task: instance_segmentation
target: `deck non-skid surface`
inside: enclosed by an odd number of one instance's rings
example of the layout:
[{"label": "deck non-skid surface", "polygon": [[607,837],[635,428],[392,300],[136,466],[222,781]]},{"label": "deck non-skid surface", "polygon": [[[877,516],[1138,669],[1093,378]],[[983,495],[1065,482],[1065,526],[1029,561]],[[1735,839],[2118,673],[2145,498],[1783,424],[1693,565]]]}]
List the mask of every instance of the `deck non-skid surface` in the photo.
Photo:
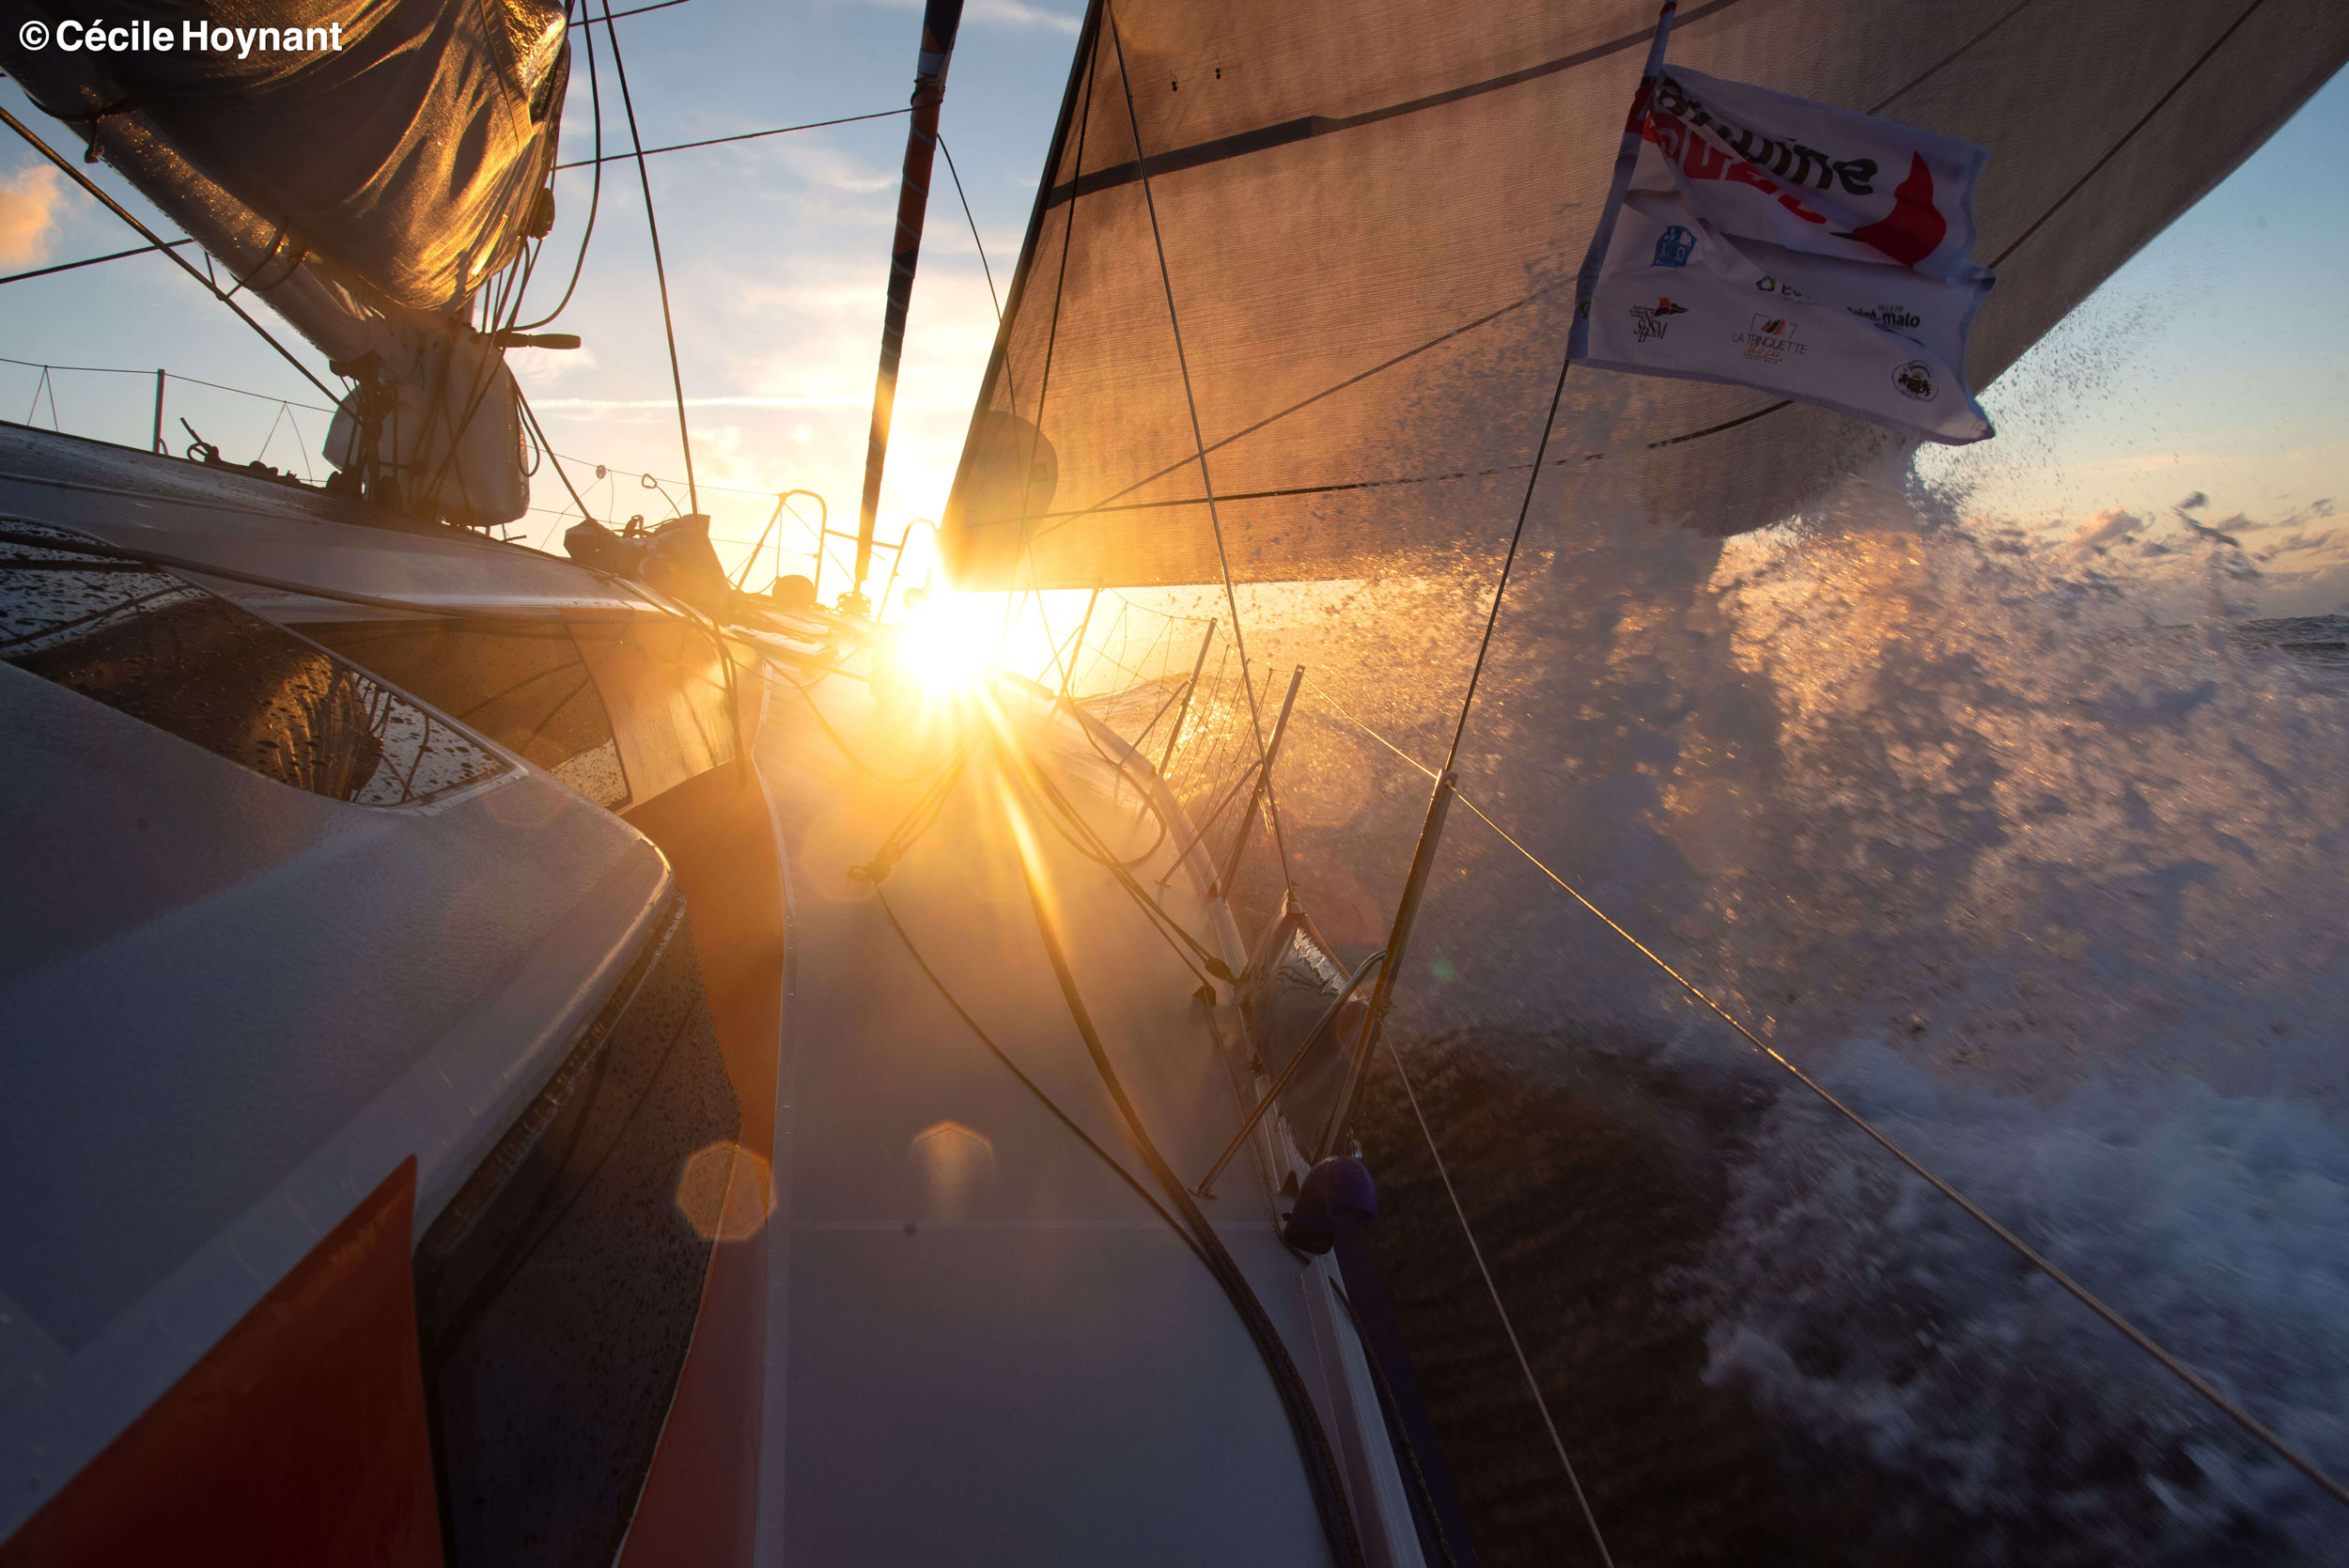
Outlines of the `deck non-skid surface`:
[{"label": "deck non-skid surface", "polygon": [[[771,1563],[1308,1563],[1327,1560],[1304,1473],[1271,1380],[1231,1301],[1177,1236],[992,1057],[935,992],[849,866],[870,860],[928,782],[895,783],[953,748],[945,709],[834,675],[810,693],[872,773],[854,768],[787,686],[772,684],[758,760],[791,856],[795,981],[785,1025],[759,1553]],[[1118,1071],[1169,1162],[1194,1179],[1236,1126],[1235,1096],[1193,976],[1102,868],[1074,851],[981,741],[941,813],[885,881],[890,903],[938,974],[1023,1071],[1147,1185],[1048,965],[1022,873],[1022,854],[1034,855],[1066,933],[1077,979]],[[1158,830],[1137,789],[1118,784],[1066,715],[1007,687],[1001,702],[1013,731],[1122,856],[1142,852]],[[1205,1206],[1311,1381],[1316,1377],[1302,1291],[1309,1275],[1274,1237],[1259,1178],[1251,1171]],[[1196,934],[1209,929],[1195,886],[1174,876],[1164,906]],[[1173,855],[1164,842],[1135,875],[1150,887]]]}]

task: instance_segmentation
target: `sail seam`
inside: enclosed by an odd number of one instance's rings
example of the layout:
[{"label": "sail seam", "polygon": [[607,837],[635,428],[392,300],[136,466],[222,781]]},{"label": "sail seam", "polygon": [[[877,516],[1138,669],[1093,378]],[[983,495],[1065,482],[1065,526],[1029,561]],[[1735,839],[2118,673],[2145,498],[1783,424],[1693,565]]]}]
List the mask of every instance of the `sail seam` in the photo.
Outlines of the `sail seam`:
[{"label": "sail seam", "polygon": [[2001,264],[2037,232],[2133,141],[2263,5],[2264,0],[2253,0],[2150,108],[2116,141],[2110,148],[2034,222],[1993,258],[1992,267]]},{"label": "sail seam", "polygon": [[[1078,177],[1051,191],[1046,205],[1056,205],[1080,195],[1145,180],[1150,175],[1178,172],[1446,105],[1565,71],[1648,42],[1650,31],[1645,29],[1597,46],[1492,78],[1346,116],[1307,116],[1143,158],[1137,143],[1137,160]],[[1688,25],[1738,4],[1740,0],[1713,0],[1691,11],[1681,25]]]}]

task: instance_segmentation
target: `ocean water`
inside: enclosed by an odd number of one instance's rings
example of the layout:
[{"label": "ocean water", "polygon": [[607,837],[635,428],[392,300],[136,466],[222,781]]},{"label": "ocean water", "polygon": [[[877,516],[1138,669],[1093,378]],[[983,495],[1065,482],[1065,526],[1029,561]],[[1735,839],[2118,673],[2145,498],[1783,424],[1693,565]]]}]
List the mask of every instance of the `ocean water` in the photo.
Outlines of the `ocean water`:
[{"label": "ocean water", "polygon": [[[1465,796],[1859,1110],[2337,1474],[2349,1474],[2349,694],[2338,616],[2258,624],[2259,563],[2196,498],[2116,537],[2062,541],[1967,514],[1967,500],[1893,467],[1854,479],[1802,520],[1721,546],[1633,517],[1560,526],[1508,616],[1461,765]],[[1716,1476],[1767,1495],[1769,1557],[1860,1562],[2349,1561],[2349,1517],[1691,1004],[1480,823],[1455,810],[1395,1024],[1406,1055],[1455,1085],[1446,1107],[1475,1119],[1451,1155],[1473,1213],[1512,1214],[1502,1281],[1537,1320],[1562,1293],[1611,1292],[1684,1328],[1703,1353],[1613,1365],[1601,1320],[1560,1318],[1548,1366],[1567,1405],[1593,1376],[1657,1380],[1592,1447],[1667,1453],[1674,1428],[1735,1420],[1762,1433]],[[1482,596],[1468,572],[1393,579],[1262,641],[1269,657],[1302,659],[1330,701],[1308,701],[1282,767],[1299,886],[1341,948],[1375,941],[1425,799],[1425,781],[1354,722],[1425,762],[1439,754]],[[1578,1117],[1611,1130],[1626,1161],[1656,1143],[1656,1177],[1633,1190],[1519,1157]],[[1620,1208],[1663,1203],[1686,1245],[1616,1240],[1620,1278],[1590,1272],[1590,1190]],[[1430,1388],[1441,1426],[1506,1405],[1509,1368],[1470,1358],[1489,1389]],[[1390,1099],[1369,1112],[1405,1185],[1414,1178]],[[1715,1560],[1719,1541],[1651,1541],[1653,1560]],[[1661,1506],[1633,1475],[1598,1488],[1623,1510]],[[1695,1513],[1689,1530],[1747,1529]]]}]

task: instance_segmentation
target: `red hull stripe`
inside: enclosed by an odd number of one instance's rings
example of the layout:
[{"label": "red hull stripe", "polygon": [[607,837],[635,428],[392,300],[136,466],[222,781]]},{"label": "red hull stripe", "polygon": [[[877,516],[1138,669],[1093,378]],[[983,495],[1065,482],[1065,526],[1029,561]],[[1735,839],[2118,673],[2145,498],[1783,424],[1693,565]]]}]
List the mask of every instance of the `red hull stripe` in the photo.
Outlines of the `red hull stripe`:
[{"label": "red hull stripe", "polygon": [[443,1558],[425,1412],[409,1252],[417,1167],[411,1157],[357,1206],[182,1377],[0,1547],[0,1566],[233,1560],[249,1568],[440,1568]]}]

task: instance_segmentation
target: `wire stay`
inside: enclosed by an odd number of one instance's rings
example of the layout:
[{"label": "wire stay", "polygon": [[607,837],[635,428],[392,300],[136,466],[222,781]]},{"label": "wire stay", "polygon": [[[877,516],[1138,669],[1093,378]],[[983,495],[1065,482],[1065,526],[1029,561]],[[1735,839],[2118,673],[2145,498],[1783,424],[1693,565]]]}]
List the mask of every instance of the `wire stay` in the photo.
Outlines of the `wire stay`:
[{"label": "wire stay", "polygon": [[[1454,797],[1537,870],[1690,997],[1720,1019],[1758,1053],[1766,1056],[2029,1264],[2074,1297],[2200,1397],[2337,1500],[2349,1505],[2349,1487],[2015,1234],[1828,1089],[1588,898],[1456,788]],[[1332,707],[1374,739],[1423,773],[1432,771],[1315,688]]]}]

